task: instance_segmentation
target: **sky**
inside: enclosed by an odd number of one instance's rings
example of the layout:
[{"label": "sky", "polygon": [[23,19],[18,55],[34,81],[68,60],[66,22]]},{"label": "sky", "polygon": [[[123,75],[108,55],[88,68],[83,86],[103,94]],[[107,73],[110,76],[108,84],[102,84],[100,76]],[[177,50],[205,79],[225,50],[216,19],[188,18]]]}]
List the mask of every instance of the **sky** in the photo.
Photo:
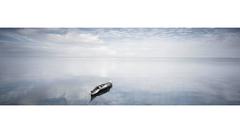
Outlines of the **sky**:
[{"label": "sky", "polygon": [[240,29],[234,28],[0,28],[0,57],[98,57],[109,58],[120,57],[124,58],[135,57],[219,57],[219,58],[223,57],[240,58]]}]

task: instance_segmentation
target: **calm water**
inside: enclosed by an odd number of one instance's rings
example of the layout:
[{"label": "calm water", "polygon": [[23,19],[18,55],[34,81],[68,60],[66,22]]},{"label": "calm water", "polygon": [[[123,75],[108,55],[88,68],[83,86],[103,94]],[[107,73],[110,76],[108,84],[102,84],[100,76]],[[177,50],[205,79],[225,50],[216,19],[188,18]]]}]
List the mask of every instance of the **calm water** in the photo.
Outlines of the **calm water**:
[{"label": "calm water", "polygon": [[[30,58],[2,57],[0,60],[0,104],[78,104],[103,104],[139,105],[152,104],[156,105],[163,104],[240,104],[240,59],[231,59],[227,58],[223,59],[203,59],[171,58],[143,58],[125,59],[121,58],[103,59],[81,58]],[[113,83],[113,88],[108,92],[91,100],[89,93],[96,85],[109,81],[110,79]]]}]

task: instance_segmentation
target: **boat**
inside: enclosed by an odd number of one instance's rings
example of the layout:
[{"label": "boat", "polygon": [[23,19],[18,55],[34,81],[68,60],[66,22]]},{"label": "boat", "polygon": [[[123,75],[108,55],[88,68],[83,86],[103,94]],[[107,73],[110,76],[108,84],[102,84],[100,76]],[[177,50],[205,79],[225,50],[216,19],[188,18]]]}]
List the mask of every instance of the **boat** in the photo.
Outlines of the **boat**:
[{"label": "boat", "polygon": [[98,96],[103,94],[109,91],[112,87],[112,83],[110,80],[109,82],[102,84],[101,84],[97,86],[91,91],[90,95],[93,96]]}]

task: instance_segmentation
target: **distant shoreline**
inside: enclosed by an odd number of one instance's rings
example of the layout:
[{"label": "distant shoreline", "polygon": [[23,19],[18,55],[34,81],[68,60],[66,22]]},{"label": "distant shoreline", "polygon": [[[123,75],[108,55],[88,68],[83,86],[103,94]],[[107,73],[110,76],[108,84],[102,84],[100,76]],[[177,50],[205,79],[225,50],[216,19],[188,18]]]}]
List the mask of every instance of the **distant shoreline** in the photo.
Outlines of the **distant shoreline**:
[{"label": "distant shoreline", "polygon": [[0,56],[0,58],[74,58],[89,59],[240,59],[240,57],[75,57],[59,56]]},{"label": "distant shoreline", "polygon": [[1,57],[0,55],[0,61],[1,59],[1,58],[5,60],[10,59],[30,59],[43,60],[48,59],[46,60],[59,59],[64,59],[69,60],[73,59],[76,60],[78,59],[82,61],[150,61],[175,62],[189,62],[196,61],[200,62],[205,61],[218,62],[240,62],[240,58],[236,57],[237,58],[233,57],[70,57],[58,56],[52,57],[54,56],[49,57],[43,56],[7,56]]}]

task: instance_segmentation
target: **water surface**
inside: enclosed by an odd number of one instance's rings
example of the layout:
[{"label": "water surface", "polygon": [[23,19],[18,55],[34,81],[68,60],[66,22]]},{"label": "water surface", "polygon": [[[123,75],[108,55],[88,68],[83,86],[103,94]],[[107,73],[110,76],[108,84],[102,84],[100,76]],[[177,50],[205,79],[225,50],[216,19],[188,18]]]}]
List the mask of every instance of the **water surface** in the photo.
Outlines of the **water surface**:
[{"label": "water surface", "polygon": [[[218,104],[240,104],[240,59],[236,58],[51,58],[29,57],[1,57],[0,70],[0,104],[31,104],[63,105],[67,104],[82,105],[92,104],[109,105],[146,105],[151,104],[155,105],[195,104],[199,105]],[[97,85],[108,81],[112,79],[113,86],[110,91],[90,101],[91,98],[89,92]]]}]

